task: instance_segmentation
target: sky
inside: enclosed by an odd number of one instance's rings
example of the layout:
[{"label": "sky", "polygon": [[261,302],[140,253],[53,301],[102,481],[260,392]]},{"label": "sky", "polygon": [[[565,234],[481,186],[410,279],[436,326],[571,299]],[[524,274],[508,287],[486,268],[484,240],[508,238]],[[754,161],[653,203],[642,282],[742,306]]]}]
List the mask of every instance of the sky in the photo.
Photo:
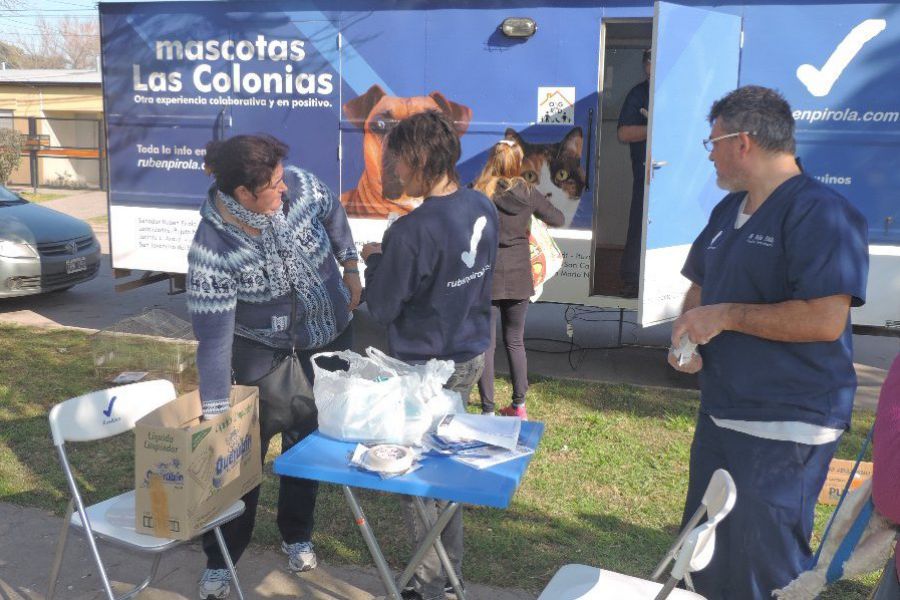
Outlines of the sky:
[{"label": "sky", "polygon": [[36,24],[41,15],[51,23],[66,16],[93,20],[97,20],[97,2],[90,0],[8,0],[0,2],[0,41],[15,43],[20,39],[34,38],[38,32]]}]

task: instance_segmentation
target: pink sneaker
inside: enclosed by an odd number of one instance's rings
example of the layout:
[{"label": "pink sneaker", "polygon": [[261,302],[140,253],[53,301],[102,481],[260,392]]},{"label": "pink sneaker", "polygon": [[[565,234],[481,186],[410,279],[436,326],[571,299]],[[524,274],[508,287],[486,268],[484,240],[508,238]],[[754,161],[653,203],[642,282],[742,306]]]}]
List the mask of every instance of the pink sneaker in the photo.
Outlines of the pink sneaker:
[{"label": "pink sneaker", "polygon": [[500,410],[499,414],[503,416],[511,416],[518,417],[523,420],[527,421],[528,420],[526,408],[525,404],[522,404],[518,406],[511,405],[507,407]]}]

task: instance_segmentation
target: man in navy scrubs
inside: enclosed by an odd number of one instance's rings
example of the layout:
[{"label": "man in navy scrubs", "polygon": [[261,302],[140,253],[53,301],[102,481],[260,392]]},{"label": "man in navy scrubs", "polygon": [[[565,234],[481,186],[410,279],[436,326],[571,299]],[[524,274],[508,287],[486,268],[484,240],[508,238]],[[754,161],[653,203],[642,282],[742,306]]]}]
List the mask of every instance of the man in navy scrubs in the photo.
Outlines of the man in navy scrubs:
[{"label": "man in navy scrubs", "polygon": [[674,348],[686,337],[700,346],[697,354],[682,366],[672,351],[668,360],[675,369],[700,374],[701,402],[691,456],[685,519],[695,511],[713,471],[727,468],[737,484],[737,504],[718,530],[715,552],[711,565],[693,576],[697,591],[708,598],[763,599],[811,566],[810,540],[816,501],[839,438],[849,426],[856,382],[852,361],[850,307],[863,305],[868,267],[867,223],[843,196],[802,173],[795,160],[794,121],[788,103],[773,89],[746,85],[714,103],[708,118],[713,127],[706,145],[716,169],[718,186],[730,192],[712,211],[708,224],[693,244],[682,272],[692,282],[671,336]]},{"label": "man in navy scrubs", "polygon": [[620,276],[623,282],[623,287],[620,293],[625,297],[637,297],[640,265],[640,249],[642,229],[644,181],[649,97],[649,81],[651,62],[650,49],[643,51],[642,62],[647,79],[634,86],[627,95],[620,112],[617,129],[617,136],[620,142],[629,144],[633,179],[632,192],[626,241],[620,265]]}]

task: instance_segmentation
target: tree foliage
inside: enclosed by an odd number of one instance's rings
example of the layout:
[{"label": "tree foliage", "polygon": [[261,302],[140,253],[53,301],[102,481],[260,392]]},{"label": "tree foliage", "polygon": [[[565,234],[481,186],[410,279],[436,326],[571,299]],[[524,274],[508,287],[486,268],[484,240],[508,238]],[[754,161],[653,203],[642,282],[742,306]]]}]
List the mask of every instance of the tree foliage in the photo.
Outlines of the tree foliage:
[{"label": "tree foliage", "polygon": [[20,35],[19,44],[24,52],[20,68],[53,68],[90,69],[96,66],[100,50],[98,21],[71,17],[66,17],[52,22],[42,18],[37,21],[38,34],[25,39]]},{"label": "tree foliage", "polygon": [[25,63],[25,55],[22,49],[15,45],[0,41],[0,62],[6,63],[6,67],[14,69],[23,68],[23,64]]},{"label": "tree foliage", "polygon": [[13,171],[18,167],[23,146],[23,136],[12,129],[4,128],[0,128],[0,183],[5,183],[9,178]]}]

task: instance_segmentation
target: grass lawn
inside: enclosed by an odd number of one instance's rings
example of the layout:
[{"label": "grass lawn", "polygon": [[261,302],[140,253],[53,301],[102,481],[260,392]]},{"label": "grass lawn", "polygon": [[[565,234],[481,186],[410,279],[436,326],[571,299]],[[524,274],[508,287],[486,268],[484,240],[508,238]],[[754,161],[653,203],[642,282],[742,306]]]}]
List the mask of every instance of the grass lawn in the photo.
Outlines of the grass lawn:
[{"label": "grass lawn", "polygon": [[108,215],[105,214],[100,216],[94,217],[87,219],[91,224],[97,225],[108,226]]},{"label": "grass lawn", "polygon": [[[698,398],[694,392],[542,379],[535,379],[529,392],[529,416],[547,424],[546,433],[522,485],[508,510],[466,508],[465,577],[473,581],[539,592],[560,565],[571,562],[591,564],[639,576],[648,576],[677,531],[686,484],[688,456]],[[45,330],[0,326],[0,500],[63,512],[67,496],[63,478],[52,449],[46,416],[50,406],[61,400],[102,386],[93,373],[89,335],[77,331]],[[338,487],[326,485],[321,488],[314,541],[322,561],[370,566],[368,554]],[[99,483],[85,489],[89,503],[133,486],[133,438],[124,435],[99,451],[96,444],[74,445],[71,458],[86,480]],[[396,502],[379,493],[361,492],[361,501],[393,566],[398,567],[408,552]],[[273,516],[278,484],[268,464],[255,541],[273,548],[280,542]],[[857,412],[853,432],[845,437],[837,454],[844,458],[854,458],[872,421],[872,413]],[[837,585],[821,598],[846,600],[865,599],[878,578],[874,576]],[[816,531],[820,533],[831,508],[819,506]],[[507,380],[498,381],[498,400],[511,394]]]}]

